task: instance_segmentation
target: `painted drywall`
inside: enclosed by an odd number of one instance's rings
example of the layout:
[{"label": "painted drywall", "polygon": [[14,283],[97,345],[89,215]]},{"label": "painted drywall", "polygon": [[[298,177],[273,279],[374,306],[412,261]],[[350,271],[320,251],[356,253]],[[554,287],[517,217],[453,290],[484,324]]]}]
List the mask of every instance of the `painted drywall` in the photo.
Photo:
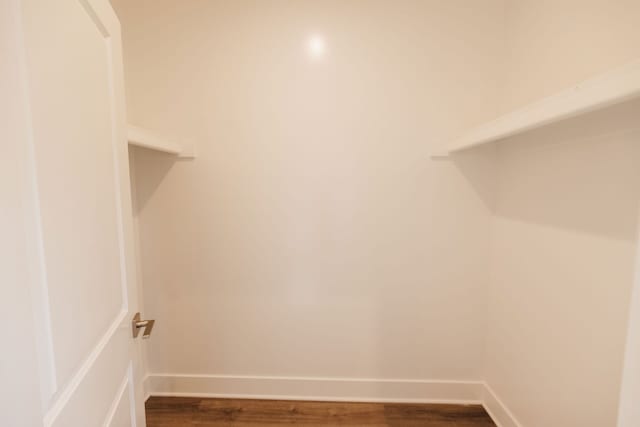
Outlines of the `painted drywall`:
[{"label": "painted drywall", "polygon": [[[615,425],[636,240],[638,151],[633,119],[639,104],[631,103],[524,135],[500,145],[469,151],[448,162],[434,162],[427,156],[464,129],[504,111],[555,92],[636,57],[637,38],[629,37],[638,8],[636,2],[393,2],[229,2],[113,1],[123,23],[130,121],[197,147],[197,160],[187,161],[141,149],[133,149],[145,312],[159,322],[148,348],[150,387],[156,391],[279,394],[352,397],[419,397],[474,398],[478,379],[491,386],[485,401],[505,425],[599,426]],[[309,58],[306,43],[313,34],[324,35],[327,49],[324,58]]]},{"label": "painted drywall", "polygon": [[637,119],[640,103],[635,102],[576,119],[513,139],[498,148],[496,210],[493,226],[492,274],[490,297],[485,380],[522,426],[547,426],[585,427],[612,426],[616,423],[636,248],[637,207],[640,194],[640,128]]},{"label": "painted drywall", "polygon": [[[150,374],[252,376],[321,378],[478,381],[484,344],[491,198],[474,187],[491,181],[490,153],[475,152],[463,157],[464,171],[447,162],[432,162],[428,156],[461,130],[495,115],[503,5],[501,1],[253,1],[114,1],[122,22],[130,121],[178,141],[196,141],[198,158],[190,162],[136,148],[134,161],[146,315],[158,321],[148,351]],[[306,45],[313,34],[324,36],[327,50],[322,58],[310,57]]]},{"label": "painted drywall", "polygon": [[[634,283],[631,297],[630,310],[628,324],[627,339],[625,349],[625,359],[620,397],[618,420],[617,427],[633,427],[640,424],[640,405],[637,404],[640,399],[640,250],[636,250],[636,262]],[[636,241],[640,242],[640,235]],[[640,225],[640,217],[638,222]]]},{"label": "painted drywall", "polygon": [[636,0],[508,0],[505,4],[505,37],[504,88],[502,94],[501,111],[505,112],[550,95],[594,76],[624,65],[638,58],[640,54],[640,31],[637,24],[640,20],[640,3]]},{"label": "painted drywall", "polygon": [[[523,426],[616,426],[636,245],[637,204],[640,193],[637,118],[640,105],[635,102],[510,139],[498,146],[492,261],[485,381],[504,405]],[[545,1],[508,1],[506,9],[505,55],[501,110],[506,111],[556,92],[592,76],[636,60],[640,56],[639,1]],[[502,417],[504,425],[513,425],[507,416]]]}]

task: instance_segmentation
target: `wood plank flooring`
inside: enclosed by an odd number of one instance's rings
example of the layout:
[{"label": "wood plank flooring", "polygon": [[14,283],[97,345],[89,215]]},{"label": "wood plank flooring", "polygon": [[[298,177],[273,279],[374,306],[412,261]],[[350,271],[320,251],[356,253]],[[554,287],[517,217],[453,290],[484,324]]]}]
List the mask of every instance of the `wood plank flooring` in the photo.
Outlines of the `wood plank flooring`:
[{"label": "wood plank flooring", "polygon": [[412,427],[416,426],[439,427],[496,427],[482,406],[476,405],[392,404],[384,403],[307,402],[297,401],[181,398],[177,397],[151,397],[146,403],[147,427],[228,426],[278,426],[283,424],[308,426],[393,426]]}]

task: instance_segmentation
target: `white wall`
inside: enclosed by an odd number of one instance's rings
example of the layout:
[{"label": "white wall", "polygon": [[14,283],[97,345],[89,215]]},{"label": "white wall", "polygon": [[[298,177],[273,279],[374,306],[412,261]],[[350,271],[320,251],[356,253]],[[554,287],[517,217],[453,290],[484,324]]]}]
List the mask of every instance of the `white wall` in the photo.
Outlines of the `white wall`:
[{"label": "white wall", "polygon": [[[637,205],[640,195],[638,101],[514,138],[498,147],[495,210],[485,381],[522,426],[614,426],[616,422],[636,247]],[[528,0],[507,2],[506,54],[502,109],[507,110],[553,93],[589,77],[637,59],[640,54],[640,1],[561,1]],[[505,425],[510,425],[507,416],[501,417]]]},{"label": "white wall", "polygon": [[[638,1],[469,1],[337,2],[182,2],[113,0],[123,22],[130,120],[174,139],[197,143],[198,159],[186,162],[141,150],[134,150],[146,312],[160,323],[149,345],[150,373],[178,375],[154,377],[153,386],[163,391],[207,391],[256,389],[237,376],[319,377],[388,379],[485,380],[504,407],[489,399],[490,409],[509,427],[505,407],[524,426],[607,426],[615,424],[634,259],[638,194],[637,102],[524,135],[497,147],[469,151],[450,162],[432,162],[427,156],[464,128],[638,57]],[[316,31],[326,35],[329,54],[321,61],[310,61],[304,50],[304,39]],[[258,390],[299,391],[279,377]],[[197,375],[230,375],[206,379]]]},{"label": "white wall", "polygon": [[[179,140],[197,141],[197,159],[177,162],[170,157],[136,149],[135,161],[146,316],[159,320],[149,347],[150,373],[393,379],[479,380],[484,344],[490,213],[490,198],[478,193],[468,181],[491,182],[490,155],[480,152],[465,157],[463,174],[449,162],[431,162],[429,155],[460,130],[495,115],[503,6],[501,1],[369,1],[189,1],[115,1],[123,25],[130,121]],[[321,60],[309,60],[304,41],[315,31],[327,37],[327,56]]]},{"label": "white wall", "polygon": [[637,23],[640,19],[640,3],[636,0],[507,0],[506,5],[505,68],[502,110],[507,111],[532,101],[552,94],[596,75],[626,64],[640,56],[640,37]]},{"label": "white wall", "polygon": [[[631,298],[625,353],[625,360],[620,397],[618,420],[618,427],[633,427],[640,424],[640,405],[637,404],[640,399],[640,250],[636,249],[636,262],[634,283]],[[640,229],[637,233],[640,235]],[[640,242],[640,236],[637,241]]]},{"label": "white wall", "polygon": [[490,290],[489,317],[485,379],[523,426],[614,426],[617,412],[636,244],[637,205],[640,193],[640,127],[636,121],[640,103],[636,102],[577,119],[514,139],[498,149],[498,184],[496,214],[493,226],[492,283]]}]

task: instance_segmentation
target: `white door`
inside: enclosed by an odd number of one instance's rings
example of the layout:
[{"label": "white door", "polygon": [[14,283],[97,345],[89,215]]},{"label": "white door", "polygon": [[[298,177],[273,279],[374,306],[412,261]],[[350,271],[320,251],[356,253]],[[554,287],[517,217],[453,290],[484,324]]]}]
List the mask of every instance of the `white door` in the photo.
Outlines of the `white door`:
[{"label": "white door", "polygon": [[0,90],[0,131],[2,184],[1,253],[1,305],[0,378],[3,382],[0,409],[1,427],[42,426],[50,427],[145,426],[138,340],[133,338],[131,322],[138,306],[135,278],[120,32],[119,24],[108,0],[0,0]]}]

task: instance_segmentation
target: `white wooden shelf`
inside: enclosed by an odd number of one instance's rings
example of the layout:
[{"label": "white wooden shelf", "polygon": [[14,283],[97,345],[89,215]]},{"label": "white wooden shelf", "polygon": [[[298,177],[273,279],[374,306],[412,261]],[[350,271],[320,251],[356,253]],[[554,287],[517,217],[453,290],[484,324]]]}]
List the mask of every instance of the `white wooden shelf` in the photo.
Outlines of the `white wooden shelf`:
[{"label": "white wooden shelf", "polygon": [[535,102],[477,127],[457,138],[447,146],[447,153],[440,153],[434,154],[434,158],[513,136],[570,118],[608,107],[640,96],[640,61],[635,61],[625,66],[594,77],[561,92]]},{"label": "white wooden shelf", "polygon": [[128,138],[129,144],[166,153],[177,155],[180,157],[194,157],[193,152],[186,152],[181,145],[175,142],[167,140],[148,130],[140,127],[129,124],[128,127]]}]

